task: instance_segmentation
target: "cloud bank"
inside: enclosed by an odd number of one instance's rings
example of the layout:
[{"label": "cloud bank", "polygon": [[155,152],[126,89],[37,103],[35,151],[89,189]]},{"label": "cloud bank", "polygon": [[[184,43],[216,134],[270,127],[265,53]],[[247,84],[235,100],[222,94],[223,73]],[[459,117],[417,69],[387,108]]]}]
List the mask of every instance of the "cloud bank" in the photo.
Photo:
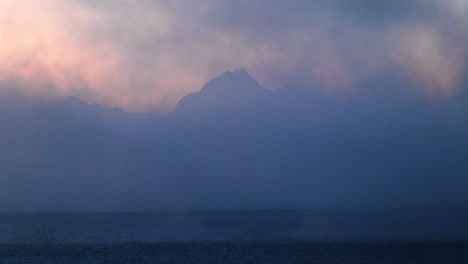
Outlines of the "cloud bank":
[{"label": "cloud bank", "polygon": [[228,69],[244,66],[267,88],[276,89],[295,83],[316,84],[333,96],[341,97],[359,88],[361,82],[392,71],[398,72],[400,77],[409,79],[418,93],[432,101],[444,100],[459,93],[466,73],[468,11],[468,0],[440,0],[394,1],[388,2],[361,0],[351,2],[343,0],[293,1],[242,0],[160,1],[156,0],[110,1],[68,0],[22,1],[0,0],[0,80],[2,90],[14,90],[34,98],[51,99],[75,96],[88,102],[101,104],[110,107],[120,107],[133,112],[170,112],[183,95],[197,90],[209,79]]}]

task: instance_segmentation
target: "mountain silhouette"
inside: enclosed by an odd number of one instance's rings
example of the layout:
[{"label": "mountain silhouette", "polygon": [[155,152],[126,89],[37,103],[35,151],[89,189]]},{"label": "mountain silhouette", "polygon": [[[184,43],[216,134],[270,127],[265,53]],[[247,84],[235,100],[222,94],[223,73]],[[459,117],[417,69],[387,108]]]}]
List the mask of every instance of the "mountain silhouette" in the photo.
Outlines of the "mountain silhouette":
[{"label": "mountain silhouette", "polygon": [[[211,209],[250,208],[324,208],[426,206],[441,204],[464,204],[467,200],[468,176],[466,124],[466,94],[455,97],[443,104],[433,105],[416,100],[401,100],[397,97],[360,94],[358,99],[340,101],[321,93],[313,87],[288,87],[274,91],[265,90],[242,68],[213,78],[199,91],[183,98],[170,116],[128,113],[120,109],[110,109],[84,103],[75,98],[57,102],[31,104],[17,97],[0,96],[0,176],[0,211],[74,211]],[[379,93],[379,89],[372,89],[371,85],[381,85],[377,81],[363,85],[363,89]],[[394,85],[384,81],[388,90]]]},{"label": "mountain silhouette", "polygon": [[256,100],[268,93],[256,80],[252,78],[245,68],[240,68],[233,71],[229,71],[211,80],[201,88],[199,92],[189,94],[181,99],[178,104],[172,115],[179,116],[188,116],[192,115],[196,116],[205,115],[215,112],[220,113],[227,111],[231,111],[254,105]]}]

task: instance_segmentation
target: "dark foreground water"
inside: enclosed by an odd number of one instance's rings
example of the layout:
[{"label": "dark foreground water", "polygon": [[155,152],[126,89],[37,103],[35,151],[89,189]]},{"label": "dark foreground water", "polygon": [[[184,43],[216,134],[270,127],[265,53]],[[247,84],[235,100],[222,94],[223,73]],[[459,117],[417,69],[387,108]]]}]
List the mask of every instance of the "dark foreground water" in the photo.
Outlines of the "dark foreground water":
[{"label": "dark foreground water", "polygon": [[300,242],[294,243],[266,243],[238,242],[234,243],[212,242],[189,242],[185,243],[135,243],[113,244],[77,244],[55,245],[0,245],[0,263],[316,263],[320,264],[357,263],[390,263],[398,264],[415,263],[464,264],[468,263],[467,245],[462,243],[320,243]]},{"label": "dark foreground water", "polygon": [[413,263],[468,264],[468,215],[466,210],[445,210],[319,211],[254,211],[232,212],[176,213],[80,214],[42,214],[0,215],[0,264],[9,263],[331,263]]}]

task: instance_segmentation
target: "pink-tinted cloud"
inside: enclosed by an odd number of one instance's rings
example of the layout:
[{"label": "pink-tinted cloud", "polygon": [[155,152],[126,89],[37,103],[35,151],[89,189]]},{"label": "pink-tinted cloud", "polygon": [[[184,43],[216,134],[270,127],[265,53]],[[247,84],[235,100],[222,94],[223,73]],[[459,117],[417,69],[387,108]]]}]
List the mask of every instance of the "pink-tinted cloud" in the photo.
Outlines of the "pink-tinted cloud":
[{"label": "pink-tinted cloud", "polygon": [[[57,0],[32,1],[0,0],[0,79],[2,90],[12,87],[31,97],[54,98],[76,96],[86,101],[112,107],[122,107],[129,111],[146,111],[169,112],[183,95],[197,90],[209,79],[227,70],[241,66],[247,67],[262,84],[273,90],[291,82],[290,77],[299,72],[318,83],[331,95],[338,96],[352,92],[351,88],[363,80],[384,72],[395,65],[420,89],[421,93],[432,98],[446,98],[458,93],[465,66],[467,35],[463,29],[468,23],[467,0],[435,0],[418,2],[421,9],[429,6],[439,11],[429,17],[419,16],[376,23],[372,21],[358,22],[346,18],[333,7],[321,5],[319,0],[312,9],[303,11],[302,5],[311,5],[310,1],[295,0],[290,3],[263,1],[245,2],[205,0],[195,1],[146,1],[142,0],[126,1]],[[234,3],[242,8],[233,10]],[[19,84],[12,86],[5,85],[12,82]]]},{"label": "pink-tinted cloud", "polygon": [[[119,74],[124,65],[123,60],[117,49],[108,40],[97,38],[92,38],[90,33],[96,25],[102,25],[100,17],[95,13],[72,2],[48,0],[42,1],[14,1],[2,0],[0,4],[0,29],[1,33],[0,50],[0,80],[5,81],[14,81],[20,84],[15,88],[30,96],[59,97],[74,95],[85,96],[84,90],[92,88],[97,98],[111,92],[110,87],[118,87],[119,83],[125,82],[126,75]],[[2,85],[3,89],[9,88]]]},{"label": "pink-tinted cloud", "polygon": [[426,25],[417,24],[415,25],[406,25],[398,27],[390,34],[391,52],[391,57],[415,83],[417,87],[420,87],[427,96],[436,99],[456,95],[459,91],[458,85],[462,77],[463,71],[465,67],[466,53],[466,49],[464,44],[453,39],[446,38],[436,28]]}]

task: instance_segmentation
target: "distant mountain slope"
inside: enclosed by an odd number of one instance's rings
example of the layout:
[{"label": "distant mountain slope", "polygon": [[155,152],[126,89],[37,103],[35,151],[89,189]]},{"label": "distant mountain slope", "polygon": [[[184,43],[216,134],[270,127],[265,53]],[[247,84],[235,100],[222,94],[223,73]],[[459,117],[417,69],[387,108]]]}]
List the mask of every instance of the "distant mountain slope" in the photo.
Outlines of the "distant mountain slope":
[{"label": "distant mountain slope", "polygon": [[201,88],[199,92],[192,93],[181,99],[172,115],[181,117],[192,115],[197,116],[215,114],[214,112],[233,111],[240,110],[244,107],[255,105],[255,101],[266,95],[268,92],[254,80],[244,68],[240,68],[230,72],[226,72],[219,76],[211,80]]},{"label": "distant mountain slope", "polygon": [[[67,211],[213,209],[272,208],[331,208],[425,206],[452,204],[462,205],[468,202],[467,126],[466,94],[439,105],[432,105],[419,100],[394,96],[361,96],[347,100],[336,100],[308,87],[293,86],[275,91],[266,91],[243,68],[227,72],[207,83],[201,90],[182,99],[174,113],[166,117],[146,114],[131,114],[118,109],[109,109],[87,104],[73,98],[61,102],[32,104],[18,97],[0,96],[0,211]],[[362,89],[372,90],[371,84],[386,90],[397,84],[376,80]]]}]

